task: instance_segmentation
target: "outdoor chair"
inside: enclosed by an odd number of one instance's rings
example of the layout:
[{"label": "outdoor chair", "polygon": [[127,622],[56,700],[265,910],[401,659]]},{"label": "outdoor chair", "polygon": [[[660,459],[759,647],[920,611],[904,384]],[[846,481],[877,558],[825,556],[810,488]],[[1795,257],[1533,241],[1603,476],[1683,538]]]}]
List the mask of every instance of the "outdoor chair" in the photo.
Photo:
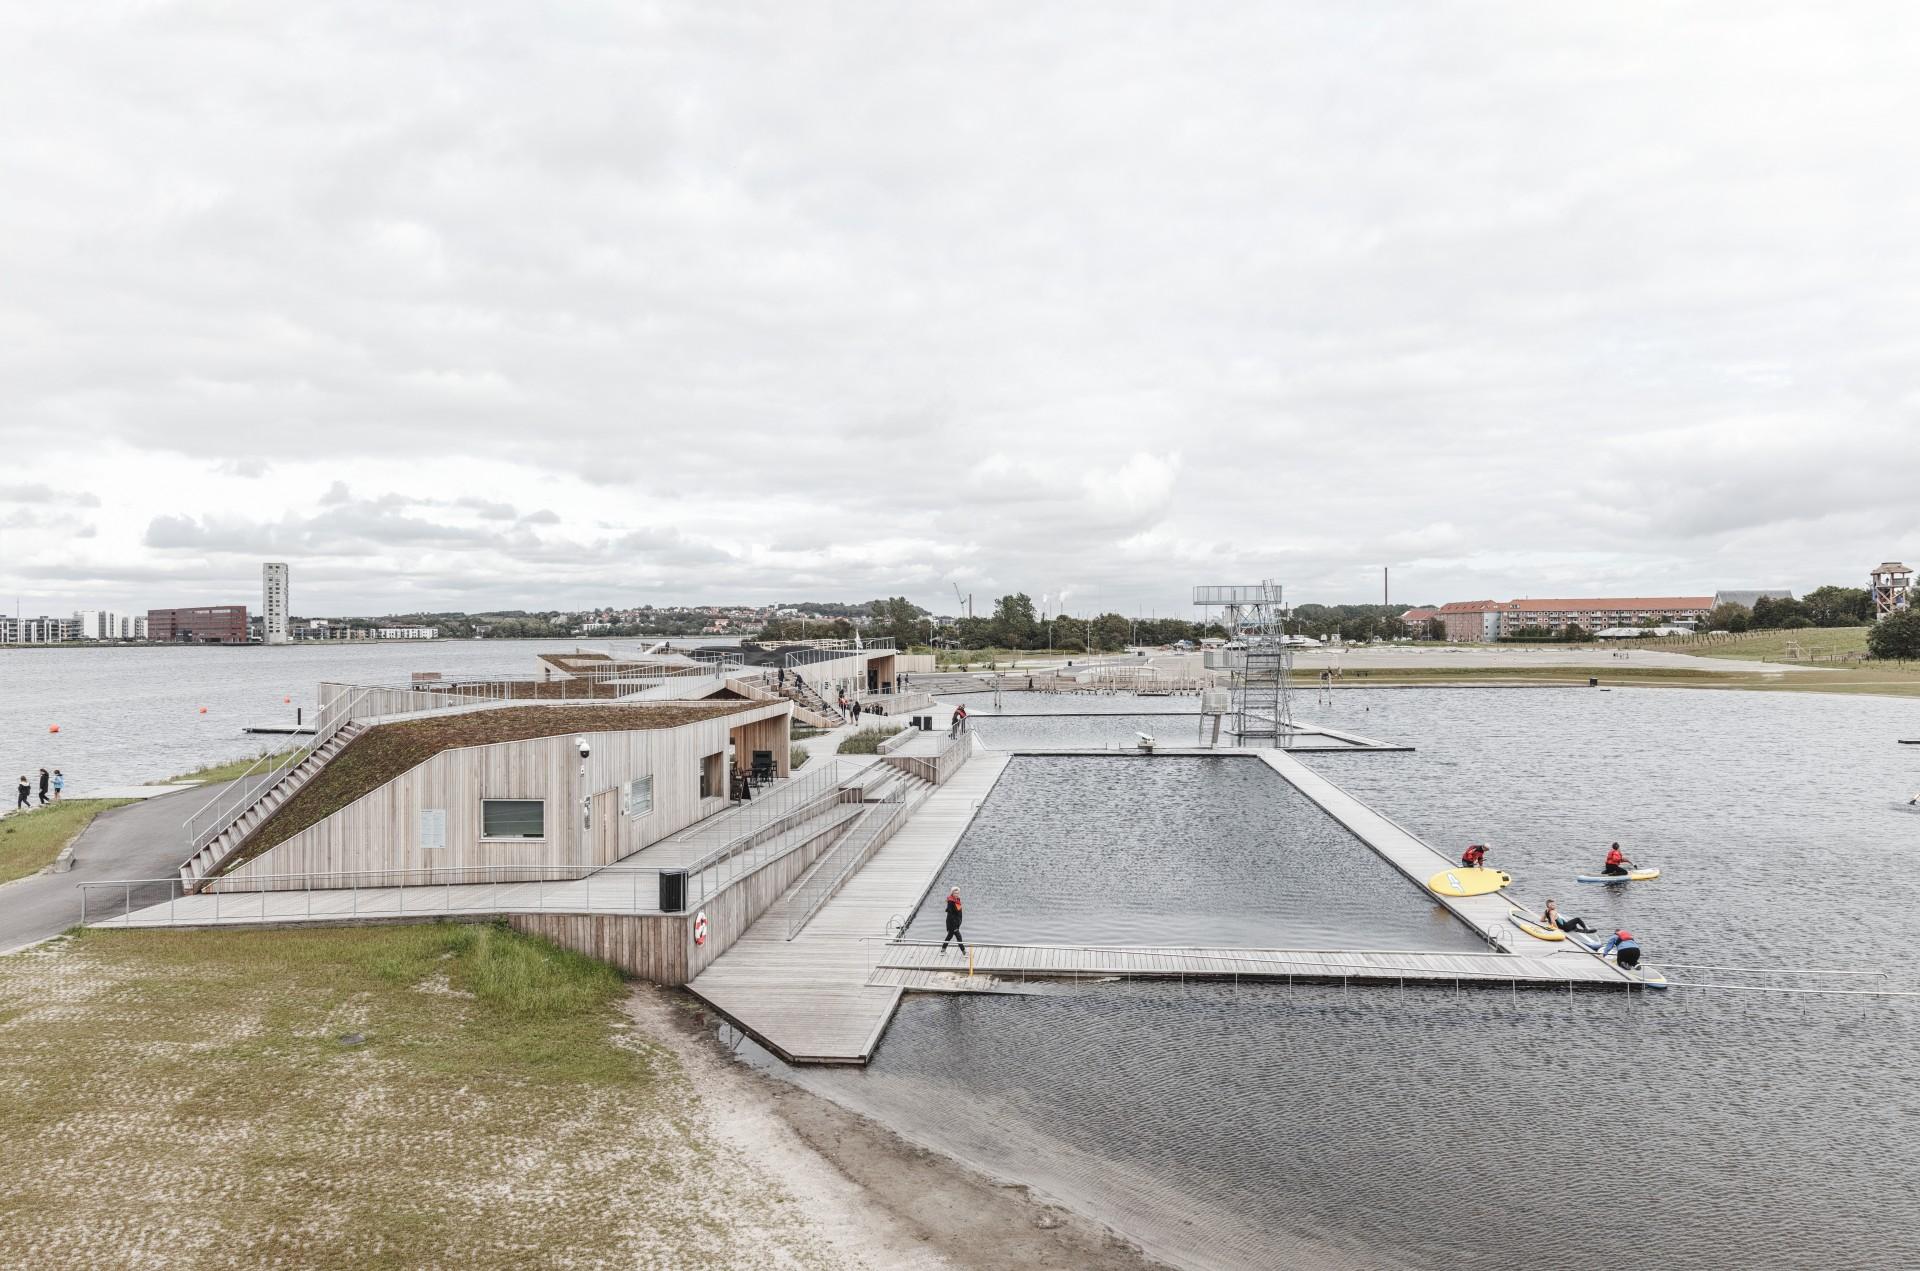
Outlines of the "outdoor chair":
[{"label": "outdoor chair", "polygon": [[751,779],[756,784],[764,785],[775,778],[776,772],[774,753],[769,750],[754,750],[751,757]]}]

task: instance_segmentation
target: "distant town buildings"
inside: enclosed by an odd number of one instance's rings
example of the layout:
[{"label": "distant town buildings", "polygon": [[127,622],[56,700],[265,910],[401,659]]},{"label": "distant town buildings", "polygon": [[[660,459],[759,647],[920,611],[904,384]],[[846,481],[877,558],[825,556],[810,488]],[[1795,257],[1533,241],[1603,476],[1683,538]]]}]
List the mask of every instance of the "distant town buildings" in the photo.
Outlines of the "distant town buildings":
[{"label": "distant town buildings", "polygon": [[147,616],[148,638],[158,642],[244,644],[250,641],[248,610],[245,605],[216,605],[188,608],[150,609]]},{"label": "distant town buildings", "polygon": [[267,562],[262,565],[263,585],[262,626],[263,643],[270,645],[282,645],[290,642],[289,617],[289,566],[283,562]]},{"label": "distant town buildings", "polygon": [[1427,614],[1440,618],[1449,641],[1493,641],[1517,636],[1522,630],[1560,632],[1572,626],[1590,634],[1606,628],[1639,627],[1650,625],[1690,625],[1705,617],[1715,605],[1714,596],[1686,596],[1678,597],[1570,598],[1453,602]]}]

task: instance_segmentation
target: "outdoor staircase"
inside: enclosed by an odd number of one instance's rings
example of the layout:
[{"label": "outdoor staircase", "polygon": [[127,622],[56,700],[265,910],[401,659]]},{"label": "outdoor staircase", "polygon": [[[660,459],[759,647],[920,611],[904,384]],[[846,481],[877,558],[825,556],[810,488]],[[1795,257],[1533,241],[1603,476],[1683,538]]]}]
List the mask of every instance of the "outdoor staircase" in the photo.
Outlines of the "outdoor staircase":
[{"label": "outdoor staircase", "polygon": [[[840,727],[848,722],[847,718],[838,708],[836,704],[828,701],[811,684],[800,688],[789,682],[780,692],[796,704],[796,716],[812,726],[823,728]],[[810,713],[814,719],[804,718]]]},{"label": "outdoor staircase", "polygon": [[180,877],[186,891],[191,892],[240,850],[254,831],[311,780],[354,739],[366,731],[366,725],[349,720],[332,733],[325,741],[309,750],[275,779],[267,773],[265,787],[225,826],[205,840],[180,867]]}]

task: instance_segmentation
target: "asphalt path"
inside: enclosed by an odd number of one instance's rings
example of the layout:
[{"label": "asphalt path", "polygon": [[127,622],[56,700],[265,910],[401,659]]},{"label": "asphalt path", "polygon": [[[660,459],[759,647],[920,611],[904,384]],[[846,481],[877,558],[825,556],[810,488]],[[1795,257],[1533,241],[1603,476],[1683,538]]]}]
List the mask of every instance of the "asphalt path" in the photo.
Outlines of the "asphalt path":
[{"label": "asphalt path", "polygon": [[[67,873],[38,873],[0,887],[0,953],[11,952],[58,934],[81,922],[81,882],[132,879],[172,879],[187,853],[182,822],[196,809],[226,787],[223,783],[181,791],[113,809],[100,814],[75,842],[75,867]],[[88,917],[119,912],[129,899],[128,891],[95,888],[88,901]],[[133,908],[169,899],[174,888],[163,882],[130,889]]]}]

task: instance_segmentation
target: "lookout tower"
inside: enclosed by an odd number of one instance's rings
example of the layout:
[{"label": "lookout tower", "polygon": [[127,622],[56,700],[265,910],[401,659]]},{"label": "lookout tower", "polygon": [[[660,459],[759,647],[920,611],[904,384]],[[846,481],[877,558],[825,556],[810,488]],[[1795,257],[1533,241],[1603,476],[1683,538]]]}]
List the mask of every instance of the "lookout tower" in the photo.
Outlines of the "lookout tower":
[{"label": "lookout tower", "polygon": [[1871,572],[1871,590],[1875,608],[1876,621],[1909,608],[1912,588],[1912,571],[1900,562],[1884,562]]},{"label": "lookout tower", "polygon": [[1230,646],[1225,652],[1230,672],[1231,704],[1228,713],[1240,744],[1248,745],[1253,737],[1269,738],[1274,746],[1288,746],[1292,734],[1290,688],[1292,649],[1286,644],[1283,625],[1285,614],[1281,586],[1270,580],[1251,586],[1195,586],[1193,603],[1204,608],[1225,607]]}]

